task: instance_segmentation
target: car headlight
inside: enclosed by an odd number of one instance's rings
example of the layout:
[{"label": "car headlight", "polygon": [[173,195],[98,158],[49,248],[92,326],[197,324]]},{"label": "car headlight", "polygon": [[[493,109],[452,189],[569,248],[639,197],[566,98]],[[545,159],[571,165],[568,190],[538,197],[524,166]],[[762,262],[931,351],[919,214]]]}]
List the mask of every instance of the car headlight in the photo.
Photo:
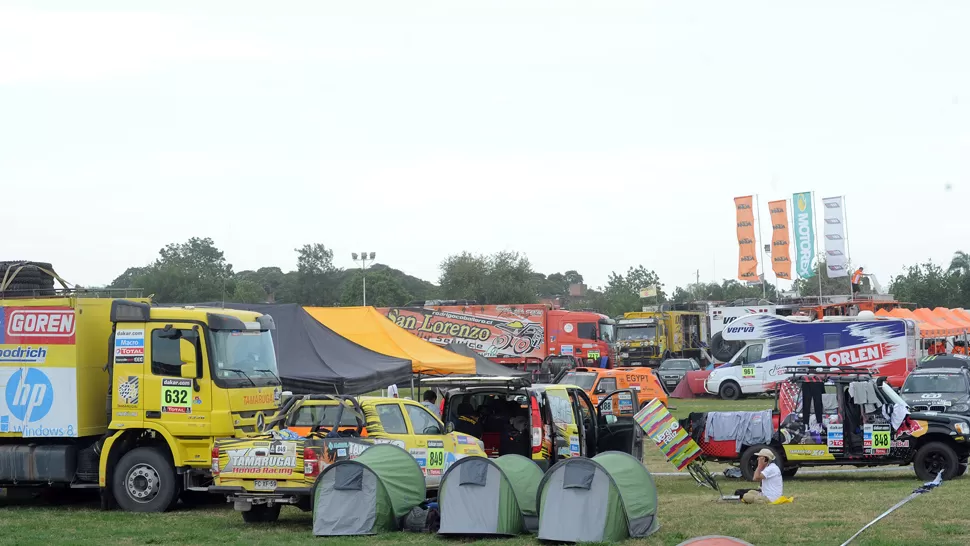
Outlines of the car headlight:
[{"label": "car headlight", "polygon": [[479,439],[478,438],[477,443],[481,451],[485,452],[485,446],[483,441]]},{"label": "car headlight", "polygon": [[956,404],[947,409],[948,412],[959,413],[964,413],[970,411],[970,404]]},{"label": "car headlight", "polygon": [[966,434],[970,434],[970,427],[967,423],[961,422],[957,422],[959,423],[955,423],[955,428],[958,433],[966,435]]}]

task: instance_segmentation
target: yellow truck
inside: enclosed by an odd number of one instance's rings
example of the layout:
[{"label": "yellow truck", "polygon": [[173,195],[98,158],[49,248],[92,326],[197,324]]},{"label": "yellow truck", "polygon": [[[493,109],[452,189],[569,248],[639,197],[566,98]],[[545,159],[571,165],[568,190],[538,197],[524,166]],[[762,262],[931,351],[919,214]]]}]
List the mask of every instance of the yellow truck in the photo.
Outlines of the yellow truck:
[{"label": "yellow truck", "polygon": [[617,320],[616,333],[620,359],[623,366],[641,366],[658,367],[660,363],[669,358],[694,358],[700,363],[704,357],[707,334],[706,314],[702,312],[683,311],[626,312],[622,318]]},{"label": "yellow truck", "polygon": [[153,307],[148,299],[85,298],[72,293],[62,296],[0,300],[0,429],[0,488],[66,487],[100,489],[103,508],[117,505],[131,512],[162,512],[175,505],[182,493],[204,492],[211,481],[211,451],[215,438],[247,436],[256,432],[279,408],[281,389],[270,330],[275,328],[272,318],[258,313],[214,308]]}]

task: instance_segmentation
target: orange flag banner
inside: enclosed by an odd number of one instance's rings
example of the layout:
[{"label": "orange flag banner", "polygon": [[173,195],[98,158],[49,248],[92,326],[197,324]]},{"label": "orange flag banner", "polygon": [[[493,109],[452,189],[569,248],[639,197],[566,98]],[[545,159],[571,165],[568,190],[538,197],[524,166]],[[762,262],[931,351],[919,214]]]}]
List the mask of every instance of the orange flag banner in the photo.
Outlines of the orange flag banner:
[{"label": "orange flag banner", "polygon": [[754,282],[759,280],[757,269],[758,264],[754,222],[753,196],[735,197],[738,242],[739,246],[739,257],[738,280]]},{"label": "orange flag banner", "polygon": [[772,268],[777,278],[791,280],[791,264],[789,252],[789,220],[786,200],[777,200],[768,203],[772,226],[772,241],[771,246]]}]

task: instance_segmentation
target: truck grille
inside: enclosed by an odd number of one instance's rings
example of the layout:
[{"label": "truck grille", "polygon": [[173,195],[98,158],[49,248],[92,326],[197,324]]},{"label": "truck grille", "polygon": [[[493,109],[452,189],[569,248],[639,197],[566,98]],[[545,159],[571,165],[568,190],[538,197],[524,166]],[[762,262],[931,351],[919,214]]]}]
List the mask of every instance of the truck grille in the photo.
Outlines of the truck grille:
[{"label": "truck grille", "polygon": [[269,422],[276,413],[276,409],[267,409],[263,410],[247,411],[237,412],[233,414],[234,422],[234,428],[244,433],[251,434],[256,432],[257,415],[262,413],[264,422]]},{"label": "truck grille", "polygon": [[657,356],[658,352],[658,348],[654,346],[647,346],[645,347],[633,347],[625,348],[621,350],[629,355],[627,359],[628,360],[640,358],[649,358]]}]

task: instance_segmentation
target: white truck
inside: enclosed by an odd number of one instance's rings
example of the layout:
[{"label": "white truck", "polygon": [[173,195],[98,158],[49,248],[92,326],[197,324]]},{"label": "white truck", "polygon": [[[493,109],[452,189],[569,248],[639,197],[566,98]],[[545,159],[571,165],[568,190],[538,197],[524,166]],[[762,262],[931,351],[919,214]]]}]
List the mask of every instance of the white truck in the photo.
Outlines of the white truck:
[{"label": "white truck", "polygon": [[785,366],[857,366],[887,377],[891,386],[900,387],[909,372],[916,367],[918,348],[918,330],[915,321],[901,319],[877,318],[870,312],[863,312],[855,317],[828,317],[818,321],[809,321],[800,317],[783,317],[766,314],[745,315],[734,320],[721,332],[726,341],[740,343],[741,347],[727,363],[713,370],[705,381],[705,390],[724,399],[734,400],[744,395],[772,391],[783,378]]}]

